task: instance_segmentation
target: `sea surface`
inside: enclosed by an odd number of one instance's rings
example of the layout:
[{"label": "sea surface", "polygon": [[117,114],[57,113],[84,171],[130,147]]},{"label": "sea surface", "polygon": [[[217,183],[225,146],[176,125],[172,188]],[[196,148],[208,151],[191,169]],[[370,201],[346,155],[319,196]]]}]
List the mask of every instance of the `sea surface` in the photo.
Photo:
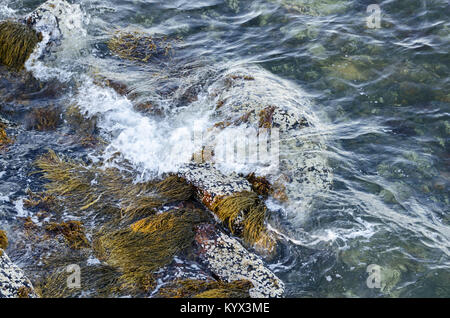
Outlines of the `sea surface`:
[{"label": "sea surface", "polygon": [[[295,231],[284,233],[283,249],[266,264],[286,283],[286,297],[450,297],[450,3],[446,0],[166,0],[72,0],[81,7],[80,15],[71,18],[80,22],[80,29],[67,41],[55,59],[32,67],[37,78],[65,83],[61,94],[46,94],[53,89],[51,85],[39,93],[25,94],[20,98],[6,98],[9,90],[0,84],[0,115],[15,124],[7,130],[16,139],[6,152],[0,153],[0,227],[11,228],[19,217],[34,216],[22,205],[28,188],[39,189],[43,182],[29,174],[34,170],[32,162],[49,148],[76,158],[103,159],[94,156],[93,150],[74,143],[63,124],[57,131],[41,132],[26,127],[26,113],[35,106],[77,103],[87,114],[100,116],[99,130],[108,144],[105,156],[113,156],[118,150],[131,163],[138,181],[166,172],[176,172],[179,163],[192,155],[183,149],[183,133],[191,131],[194,120],[207,126],[210,105],[202,105],[201,97],[192,109],[180,102],[153,95],[156,87],[151,74],[163,71],[152,64],[143,69],[119,59],[109,52],[106,42],[120,29],[160,35],[174,42],[174,59],[179,63],[203,63],[207,65],[257,65],[300,88],[311,101],[311,111],[319,121],[318,127],[327,142],[323,153],[334,176],[329,190],[320,193],[291,220],[286,220]],[[119,79],[144,97],[159,98],[159,103],[170,116],[137,113],[126,98],[94,86],[93,74]],[[0,20],[23,16],[42,4],[43,0],[0,0]],[[379,11],[379,24],[369,16]],[[380,11],[367,10],[374,3]],[[17,262],[22,265],[27,260],[18,258]],[[241,168],[228,166],[228,171]]]}]

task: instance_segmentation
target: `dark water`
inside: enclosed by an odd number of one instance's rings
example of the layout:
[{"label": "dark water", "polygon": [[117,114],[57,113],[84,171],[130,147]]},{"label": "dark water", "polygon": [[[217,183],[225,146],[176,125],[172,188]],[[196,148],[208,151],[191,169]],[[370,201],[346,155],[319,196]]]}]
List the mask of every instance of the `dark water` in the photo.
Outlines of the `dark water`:
[{"label": "dark water", "polygon": [[[314,110],[323,123],[324,133],[327,137],[327,156],[334,175],[333,188],[317,198],[301,224],[296,225],[318,240],[301,245],[286,242],[283,251],[269,265],[286,284],[286,297],[450,297],[450,235],[449,220],[450,151],[449,147],[450,125],[450,6],[447,1],[406,0],[372,1],[319,0],[315,1],[283,0],[123,1],[85,1],[78,1],[89,20],[86,49],[76,58],[88,64],[90,55],[109,62],[105,41],[113,29],[130,27],[180,40],[181,60],[204,59],[218,63],[227,62],[256,63],[278,76],[289,79],[314,96]],[[26,175],[32,170],[31,163],[46,147],[82,156],[90,151],[77,147],[66,138],[62,128],[56,133],[42,133],[18,128],[16,143],[0,159],[0,195],[10,197],[0,207],[1,218],[5,221],[12,219],[17,210],[13,203],[23,195],[26,187],[36,181]],[[366,282],[370,263],[382,266],[383,289],[369,288]],[[381,28],[370,29],[366,26],[367,6],[377,2],[381,9]],[[19,15],[27,13],[44,1],[19,1],[9,0],[5,3]],[[134,70],[127,64],[110,66],[133,83]],[[32,103],[50,103],[38,96],[30,99]],[[1,110],[5,111],[14,106],[3,101]]]}]

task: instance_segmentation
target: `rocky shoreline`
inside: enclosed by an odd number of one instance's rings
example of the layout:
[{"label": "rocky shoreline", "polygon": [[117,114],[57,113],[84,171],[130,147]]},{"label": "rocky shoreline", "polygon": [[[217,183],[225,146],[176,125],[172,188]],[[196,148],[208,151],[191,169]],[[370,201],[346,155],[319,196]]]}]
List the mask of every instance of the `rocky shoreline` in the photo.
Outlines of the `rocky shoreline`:
[{"label": "rocky shoreline", "polygon": [[[207,88],[207,96],[214,108],[215,125],[209,131],[210,143],[205,146],[215,147],[214,137],[226,129],[243,126],[266,132],[276,128],[280,134],[281,163],[283,175],[269,169],[265,176],[256,178],[235,173],[226,174],[214,165],[214,155],[183,165],[175,175],[169,174],[160,180],[143,183],[137,183],[117,169],[103,168],[94,164],[66,158],[52,151],[36,160],[35,164],[46,183],[46,191],[38,195],[31,195],[27,203],[33,208],[45,206],[48,210],[64,207],[77,213],[77,220],[39,224],[31,219],[26,220],[27,234],[36,236],[35,247],[41,246],[45,240],[59,238],[59,242],[52,245],[54,255],[71,248],[83,262],[82,272],[92,271],[98,265],[100,270],[91,275],[104,274],[105,286],[91,285],[85,294],[113,296],[130,295],[148,297],[167,284],[177,284],[180,291],[196,279],[195,275],[187,275],[188,282],[179,283],[175,279],[163,280],[160,273],[180,268],[175,260],[179,256],[202,266],[201,280],[206,284],[202,290],[190,291],[200,297],[208,295],[228,297],[232,295],[255,297],[283,297],[284,283],[266,266],[264,258],[276,252],[278,235],[267,228],[270,212],[264,201],[269,196],[285,207],[294,206],[296,199],[293,189],[303,188],[305,184],[315,184],[316,191],[326,190],[331,182],[331,173],[327,168],[325,160],[315,154],[325,146],[320,138],[305,139],[298,131],[307,131],[314,123],[314,118],[305,113],[299,113],[296,107],[300,96],[295,96],[281,100],[267,91],[267,87],[274,86],[289,95],[292,87],[258,68],[250,67],[216,73],[215,81]],[[66,17],[79,11],[79,7],[60,0],[49,0],[20,22],[8,22],[34,31],[40,39],[40,44],[32,42],[34,49],[21,52],[27,70],[37,72],[36,65],[63,41],[68,33],[75,32],[81,27],[78,22]],[[79,297],[81,292],[56,287],[64,282],[64,266],[50,264],[50,272],[39,285],[37,292],[21,270],[3,253],[0,262],[0,297],[34,296],[53,297]],[[116,37],[108,48],[120,58],[139,63],[151,63],[154,56],[166,57],[169,46],[158,48],[160,42],[135,34]],[[113,78],[100,80],[102,87],[114,86],[118,98],[124,98],[127,93],[126,85],[111,85],[117,81]],[[84,115],[76,104],[70,111],[82,122],[86,122]],[[189,103],[195,102],[197,93],[190,89],[190,97],[185,94],[182,100]],[[19,45],[4,39],[1,47]],[[6,55],[0,53],[0,62],[8,66]],[[43,255],[36,255],[35,262],[40,263]],[[297,150],[296,155],[288,155],[291,149]],[[96,118],[90,117],[94,125]]]}]

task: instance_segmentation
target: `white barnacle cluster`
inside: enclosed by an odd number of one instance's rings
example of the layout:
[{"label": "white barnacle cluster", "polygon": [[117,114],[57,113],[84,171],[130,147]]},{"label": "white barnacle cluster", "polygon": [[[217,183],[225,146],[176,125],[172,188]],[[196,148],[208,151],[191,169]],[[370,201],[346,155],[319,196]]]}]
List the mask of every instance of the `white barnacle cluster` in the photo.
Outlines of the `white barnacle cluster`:
[{"label": "white barnacle cluster", "polygon": [[251,191],[251,186],[248,181],[239,176],[235,173],[225,174],[218,170],[212,165],[207,163],[197,164],[192,163],[184,166],[179,170],[178,174],[192,184],[198,189],[203,190],[209,193],[213,196],[225,196],[244,191]]}]

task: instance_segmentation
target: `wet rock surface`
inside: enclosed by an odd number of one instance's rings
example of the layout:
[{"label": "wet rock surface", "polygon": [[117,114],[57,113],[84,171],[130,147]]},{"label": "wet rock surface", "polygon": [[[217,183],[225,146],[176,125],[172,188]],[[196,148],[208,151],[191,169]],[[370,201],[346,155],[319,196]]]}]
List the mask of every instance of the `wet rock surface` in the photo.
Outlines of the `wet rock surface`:
[{"label": "wet rock surface", "polygon": [[229,282],[240,280],[247,280],[251,282],[254,287],[250,289],[250,297],[282,297],[284,290],[284,283],[271,271],[267,268],[259,257],[246,249],[235,239],[223,233],[217,231],[214,226],[209,224],[198,227],[195,239],[200,249],[200,257],[207,265],[212,272],[223,280]]}]

